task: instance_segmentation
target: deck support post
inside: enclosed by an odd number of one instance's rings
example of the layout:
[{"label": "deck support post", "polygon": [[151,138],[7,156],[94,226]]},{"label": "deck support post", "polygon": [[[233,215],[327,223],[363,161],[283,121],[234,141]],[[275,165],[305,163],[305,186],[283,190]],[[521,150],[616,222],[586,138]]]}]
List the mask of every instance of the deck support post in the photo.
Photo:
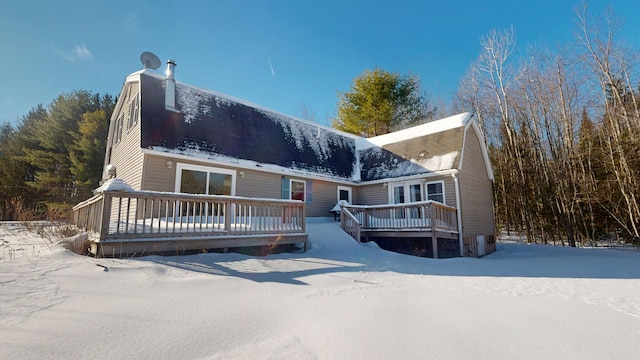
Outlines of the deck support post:
[{"label": "deck support post", "polygon": [[438,258],[437,234],[435,223],[436,219],[435,214],[435,208],[431,203],[429,207],[430,214],[431,224],[430,223],[431,230],[433,258],[436,259]]}]

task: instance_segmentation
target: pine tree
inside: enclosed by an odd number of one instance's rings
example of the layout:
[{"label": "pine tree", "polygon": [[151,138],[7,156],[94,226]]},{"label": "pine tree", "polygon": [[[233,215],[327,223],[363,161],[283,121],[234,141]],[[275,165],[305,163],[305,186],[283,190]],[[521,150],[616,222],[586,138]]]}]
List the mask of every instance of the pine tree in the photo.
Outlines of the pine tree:
[{"label": "pine tree", "polygon": [[96,188],[101,178],[106,143],[106,139],[108,134],[108,118],[105,110],[101,109],[92,112],[88,112],[84,114],[78,128],[78,132],[74,134],[74,140],[69,149],[69,153],[71,164],[70,170],[77,186],[89,189]]},{"label": "pine tree", "polygon": [[435,108],[430,111],[427,107],[425,97],[421,94],[419,81],[416,75],[402,76],[396,73],[390,73],[378,68],[368,70],[354,79],[350,91],[338,93],[338,115],[333,121],[333,127],[340,130],[368,137],[380,135],[409,126],[425,122],[434,116]]}]

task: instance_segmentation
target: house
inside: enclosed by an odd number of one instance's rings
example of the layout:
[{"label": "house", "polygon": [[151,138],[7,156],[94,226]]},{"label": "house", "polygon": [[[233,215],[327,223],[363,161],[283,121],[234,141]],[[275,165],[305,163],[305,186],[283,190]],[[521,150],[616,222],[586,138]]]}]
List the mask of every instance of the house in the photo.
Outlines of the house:
[{"label": "house", "polygon": [[[490,252],[495,233],[492,198],[493,175],[484,139],[473,114],[465,113],[373,138],[363,138],[279,113],[240,99],[175,81],[175,63],[169,60],[165,76],[147,68],[127,76],[112,116],[104,165],[115,166],[116,176],[137,191],[222,195],[235,197],[298,200],[304,203],[305,217],[334,216],[329,212],[340,199],[361,207],[395,204],[422,203],[425,207],[434,202],[449,205],[455,217],[448,235],[451,251],[443,256],[480,255]],[[393,243],[400,231],[387,231],[383,234],[367,233],[361,240],[375,240],[381,243]],[[425,238],[419,227],[410,237]],[[438,257],[435,234],[431,256]],[[387,213],[399,214],[398,209]]]}]

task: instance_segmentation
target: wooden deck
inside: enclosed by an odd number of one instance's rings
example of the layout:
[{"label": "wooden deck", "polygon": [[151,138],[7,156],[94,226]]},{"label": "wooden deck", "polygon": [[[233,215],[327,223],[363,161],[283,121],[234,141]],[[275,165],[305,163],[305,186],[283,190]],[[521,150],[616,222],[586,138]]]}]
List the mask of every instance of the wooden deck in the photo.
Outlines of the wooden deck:
[{"label": "wooden deck", "polygon": [[369,206],[348,205],[341,208],[341,227],[358,242],[375,241],[383,247],[397,247],[405,250],[401,252],[417,251],[413,249],[404,249],[413,245],[420,250],[422,254],[433,258],[444,257],[460,256],[460,247],[458,233],[457,213],[456,209],[437,202],[427,201],[404,204]]},{"label": "wooden deck", "polygon": [[78,227],[90,232],[90,252],[97,257],[113,257],[160,253],[179,253],[187,251],[207,251],[211,249],[268,246],[272,247],[289,244],[301,244],[306,251],[308,236],[306,232],[304,204],[299,201],[169,193],[145,191],[126,191],[106,190],[75,206],[73,220]]}]

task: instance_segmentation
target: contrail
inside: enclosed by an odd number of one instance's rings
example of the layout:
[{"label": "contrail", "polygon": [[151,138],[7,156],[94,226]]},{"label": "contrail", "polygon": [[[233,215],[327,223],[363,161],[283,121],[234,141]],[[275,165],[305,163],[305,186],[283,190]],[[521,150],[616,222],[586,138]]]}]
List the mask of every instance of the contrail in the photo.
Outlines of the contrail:
[{"label": "contrail", "polygon": [[275,74],[270,58],[268,54],[267,56],[268,62],[272,73],[272,77],[273,75],[275,78]]}]

